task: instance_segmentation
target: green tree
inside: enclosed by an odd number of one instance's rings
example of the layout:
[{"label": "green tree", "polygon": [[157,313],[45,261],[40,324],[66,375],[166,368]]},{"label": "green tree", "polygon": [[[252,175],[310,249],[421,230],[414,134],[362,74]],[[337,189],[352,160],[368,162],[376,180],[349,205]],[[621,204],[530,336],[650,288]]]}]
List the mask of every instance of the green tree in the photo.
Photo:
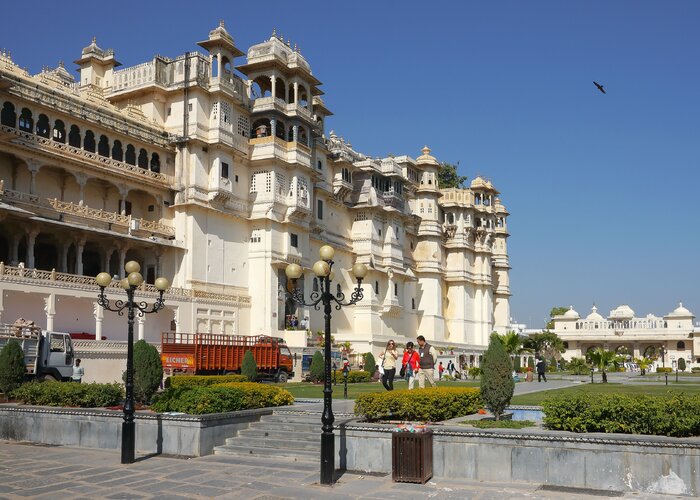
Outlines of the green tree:
[{"label": "green tree", "polygon": [[19,342],[15,340],[10,340],[0,351],[0,391],[7,395],[22,384],[26,370],[23,351]]},{"label": "green tree", "polygon": [[[144,340],[140,340],[135,343],[133,348],[134,378],[134,397],[137,402],[142,403],[147,403],[159,388],[163,377],[163,370],[160,355],[156,347],[148,343]],[[126,371],[123,375],[123,380],[126,381]]]},{"label": "green tree", "polygon": [[254,382],[257,380],[258,373],[257,370],[257,365],[252,351],[246,351],[242,363],[241,370],[241,374],[247,377],[249,381]]},{"label": "green tree", "polygon": [[535,366],[534,356],[529,356],[527,361],[527,365],[530,369],[534,370]]},{"label": "green tree", "polygon": [[651,360],[645,357],[641,358],[635,358],[634,360],[638,365],[640,369],[642,377],[643,376],[644,376],[649,368],[651,366],[652,362]]},{"label": "green tree", "polygon": [[458,169],[459,161],[457,164],[453,164],[442,162],[438,174],[438,183],[440,189],[451,188],[464,188],[464,185],[467,180],[467,176],[462,176],[458,175]]},{"label": "green tree", "polygon": [[[553,307],[550,312],[550,318],[554,318],[556,316],[562,315],[570,309],[566,307]],[[546,327],[547,330],[550,330],[554,328],[554,324],[553,320],[549,319],[551,320],[547,322]]]},{"label": "green tree", "polygon": [[472,380],[474,380],[477,376],[481,376],[482,372],[481,368],[477,367],[470,367],[467,372],[470,377],[471,375]]},{"label": "green tree", "polygon": [[572,371],[576,375],[584,375],[588,373],[590,369],[589,365],[586,362],[585,358],[581,357],[573,357],[569,362],[568,369]]},{"label": "green tree", "polygon": [[497,334],[492,334],[487,351],[485,353],[481,364],[482,374],[480,383],[481,393],[483,399],[486,406],[494,415],[496,420],[500,420],[502,414],[512,398],[515,384],[512,375],[512,363],[504,347]]},{"label": "green tree", "polygon": [[524,342],[525,347],[544,357],[555,357],[566,351],[564,344],[559,336],[552,332],[548,331],[543,331],[543,332],[530,335]]},{"label": "green tree", "polygon": [[613,351],[607,350],[602,347],[598,347],[589,352],[589,356],[593,365],[599,369],[602,373],[602,379],[603,383],[607,383],[607,368],[613,364],[617,354]]},{"label": "green tree", "polygon": [[324,380],[325,373],[324,358],[322,352],[317,350],[314,354],[312,360],[310,367],[310,375],[312,381],[317,382]]},{"label": "green tree", "polygon": [[520,356],[515,356],[517,357],[513,358],[513,367],[516,372],[520,372],[521,368],[521,363]]},{"label": "green tree", "polygon": [[370,352],[369,352],[364,355],[364,370],[368,372],[372,375],[374,375],[375,371],[375,367],[377,364],[375,359],[372,353]]},{"label": "green tree", "polygon": [[685,359],[681,357],[678,360],[677,366],[679,371],[685,371],[686,369],[686,364]]}]

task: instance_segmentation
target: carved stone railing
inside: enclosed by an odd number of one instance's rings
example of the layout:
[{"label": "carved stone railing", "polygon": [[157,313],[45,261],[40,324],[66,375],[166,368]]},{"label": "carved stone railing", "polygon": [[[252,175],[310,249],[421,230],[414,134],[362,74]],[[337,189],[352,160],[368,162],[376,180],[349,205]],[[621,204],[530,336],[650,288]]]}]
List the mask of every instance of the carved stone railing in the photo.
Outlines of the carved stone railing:
[{"label": "carved stone railing", "polygon": [[88,206],[60,200],[54,198],[48,200],[48,204],[57,211],[61,213],[69,214],[83,217],[98,221],[121,225],[129,227],[131,217],[113,212],[105,211],[101,209],[95,209]]},{"label": "carved stone railing", "polygon": [[[0,261],[0,281],[5,281],[35,285],[56,286],[97,292],[98,285],[93,277],[58,272],[54,270],[49,271],[25,268],[21,266],[9,266]],[[164,294],[166,298],[186,300],[201,299],[238,304],[250,305],[250,296],[225,294],[187,288],[171,287]],[[143,283],[136,291],[136,296],[156,297],[159,293],[154,285]],[[121,283],[119,279],[114,279],[106,288],[110,290],[121,290]]]},{"label": "carved stone railing", "polygon": [[[100,340],[72,339],[72,344],[75,350],[78,354],[93,353],[105,353],[122,354],[126,355],[128,346],[128,341]],[[161,344],[148,342],[152,345],[160,352],[161,350]]]},{"label": "carved stone railing", "polygon": [[31,147],[37,147],[44,150],[49,149],[49,150],[58,151],[81,160],[89,160],[102,166],[105,166],[117,173],[136,177],[145,180],[155,181],[169,185],[173,185],[174,179],[172,176],[157,172],[150,171],[128,163],[101,156],[96,153],[91,152],[62,143],[11,127],[0,124],[0,131],[17,136],[22,142]]}]

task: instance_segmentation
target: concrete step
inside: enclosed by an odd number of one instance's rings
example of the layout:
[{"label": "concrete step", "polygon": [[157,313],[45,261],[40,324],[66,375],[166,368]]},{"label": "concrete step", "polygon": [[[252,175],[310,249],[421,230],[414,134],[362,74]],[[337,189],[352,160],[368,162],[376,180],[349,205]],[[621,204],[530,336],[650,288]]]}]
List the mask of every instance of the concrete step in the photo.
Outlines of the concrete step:
[{"label": "concrete step", "polygon": [[241,436],[226,439],[226,445],[231,445],[239,447],[248,447],[252,449],[260,449],[265,448],[289,450],[315,450],[320,451],[320,435],[316,435],[316,441],[304,440],[297,440],[294,435],[288,435],[286,440],[281,440],[276,438]]},{"label": "concrete step", "polygon": [[320,450],[292,450],[276,448],[260,448],[256,447],[232,445],[227,444],[213,448],[216,455],[228,455],[254,457],[268,457],[283,458],[297,462],[311,462],[318,461],[320,455]]},{"label": "concrete step", "polygon": [[294,423],[272,422],[259,422],[251,423],[249,427],[250,429],[284,431],[291,433],[298,432],[305,432],[309,433],[318,432],[320,435],[321,429],[321,422],[319,421],[318,423],[312,424],[298,422]]},{"label": "concrete step", "polygon": [[239,430],[237,436],[241,437],[262,438],[277,440],[282,441],[286,441],[292,438],[298,441],[307,441],[318,442],[320,439],[320,431],[318,430],[311,432],[295,432],[291,435],[290,432],[281,431],[276,428],[271,429],[261,428],[250,428]]},{"label": "concrete step", "polygon": [[284,413],[280,414],[263,415],[259,422],[294,423],[306,423],[313,424],[321,422],[321,414],[305,414]]}]

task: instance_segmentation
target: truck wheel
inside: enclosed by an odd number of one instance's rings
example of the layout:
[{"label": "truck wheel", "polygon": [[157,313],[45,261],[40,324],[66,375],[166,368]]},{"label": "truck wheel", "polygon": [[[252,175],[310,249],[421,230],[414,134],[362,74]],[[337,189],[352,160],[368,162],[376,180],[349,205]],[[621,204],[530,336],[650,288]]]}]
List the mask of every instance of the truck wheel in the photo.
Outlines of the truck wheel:
[{"label": "truck wheel", "polygon": [[280,372],[277,377],[277,381],[281,383],[286,383],[288,379],[288,374],[285,372]]},{"label": "truck wheel", "polygon": [[41,377],[41,381],[46,382],[54,382],[58,380],[53,376],[49,374],[46,374]]}]

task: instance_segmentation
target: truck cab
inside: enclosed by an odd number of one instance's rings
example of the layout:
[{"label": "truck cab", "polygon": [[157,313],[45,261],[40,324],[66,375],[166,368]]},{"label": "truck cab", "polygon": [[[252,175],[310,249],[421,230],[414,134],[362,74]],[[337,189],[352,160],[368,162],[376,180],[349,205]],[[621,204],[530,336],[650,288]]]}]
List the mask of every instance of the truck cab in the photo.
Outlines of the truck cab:
[{"label": "truck cab", "polygon": [[39,328],[34,326],[29,327],[24,326],[1,324],[0,329],[0,349],[10,341],[18,342],[24,354],[27,378],[32,379],[54,381],[69,381],[73,372],[73,366],[75,355],[70,335],[66,333],[43,331]]}]

